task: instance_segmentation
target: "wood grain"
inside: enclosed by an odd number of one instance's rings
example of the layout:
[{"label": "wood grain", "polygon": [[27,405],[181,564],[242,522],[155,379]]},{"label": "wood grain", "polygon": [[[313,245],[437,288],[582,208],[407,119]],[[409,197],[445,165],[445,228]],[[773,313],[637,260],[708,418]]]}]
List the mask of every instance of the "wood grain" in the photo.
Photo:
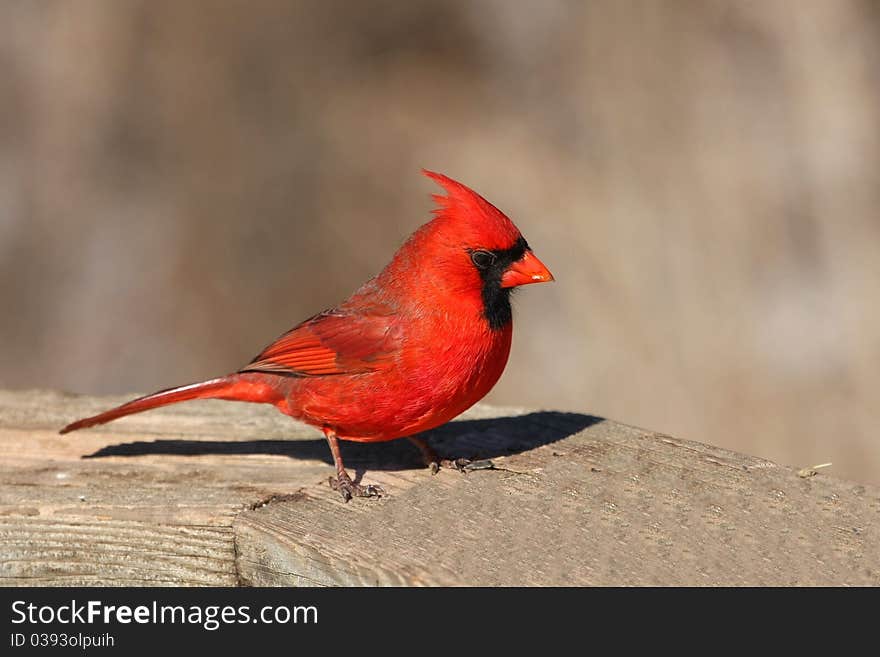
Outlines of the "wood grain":
[{"label": "wood grain", "polygon": [[[271,495],[282,495],[320,481],[328,467],[320,458],[321,444],[309,429],[291,422],[268,409],[218,402],[196,403],[124,419],[104,427],[61,436],[56,431],[68,420],[112,405],[122,398],[89,399],[42,392],[0,393],[0,582],[5,584],[170,585],[237,585],[232,522],[237,514]],[[300,451],[288,451],[287,437],[301,437]]]},{"label": "wood grain", "polygon": [[417,451],[405,441],[374,445],[343,444],[343,453],[352,474],[385,487],[387,497],[344,504],[326,483],[333,470],[321,434],[262,406],[201,401],[130,417],[107,426],[62,437],[55,432],[67,421],[113,404],[122,398],[85,398],[38,391],[0,393],[0,584],[173,585],[773,585],[880,584],[880,490],[822,475],[804,478],[793,468],[581,414],[477,407],[459,420],[431,433],[428,440],[445,456],[490,459],[496,468],[462,473],[445,470],[434,476],[421,467]]}]

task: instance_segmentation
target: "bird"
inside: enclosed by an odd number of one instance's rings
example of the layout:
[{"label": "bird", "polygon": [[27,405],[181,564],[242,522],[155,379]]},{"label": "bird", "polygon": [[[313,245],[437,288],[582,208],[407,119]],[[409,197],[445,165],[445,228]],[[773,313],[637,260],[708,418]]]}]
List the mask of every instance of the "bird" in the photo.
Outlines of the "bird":
[{"label": "bird", "polygon": [[504,213],[467,186],[443,174],[422,169],[422,173],[443,188],[444,194],[431,194],[436,204],[432,219],[421,226],[404,242],[384,269],[357,289],[348,299],[301,322],[272,342],[243,368],[226,376],[162,390],[133,400],[99,414],[72,422],[59,431],[64,434],[158,407],[199,398],[272,404],[282,413],[322,430],[337,470],[329,483],[347,503],[353,497],[379,497],[386,492],[379,486],[353,482],[345,468],[338,441],[377,442],[407,437],[420,449],[426,465],[435,473],[447,465],[418,434],[450,421],[484,397],[498,381],[508,361],[512,338],[511,290],[520,286],[555,280],[551,273],[535,254],[517,227]]}]

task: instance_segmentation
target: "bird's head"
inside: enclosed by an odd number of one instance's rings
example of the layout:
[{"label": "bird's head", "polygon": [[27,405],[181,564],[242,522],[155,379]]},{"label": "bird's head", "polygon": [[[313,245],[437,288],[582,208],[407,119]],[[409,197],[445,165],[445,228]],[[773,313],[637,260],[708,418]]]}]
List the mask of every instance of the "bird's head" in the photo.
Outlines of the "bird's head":
[{"label": "bird's head", "polygon": [[534,254],[519,230],[506,215],[470,188],[442,174],[424,170],[424,174],[440,185],[447,194],[432,195],[438,206],[434,211],[435,218],[414,234],[395,259],[408,261],[410,253],[418,253],[422,281],[429,277],[431,289],[441,289],[482,304],[483,314],[492,329],[501,329],[511,322],[510,291],[517,286],[555,280],[549,270]]}]

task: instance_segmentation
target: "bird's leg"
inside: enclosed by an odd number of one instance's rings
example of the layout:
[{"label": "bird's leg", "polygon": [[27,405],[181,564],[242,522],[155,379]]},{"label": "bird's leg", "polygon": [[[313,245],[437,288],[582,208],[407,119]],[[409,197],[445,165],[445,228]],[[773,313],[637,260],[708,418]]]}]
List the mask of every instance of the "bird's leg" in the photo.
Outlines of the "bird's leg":
[{"label": "bird's leg", "polygon": [[470,460],[462,458],[453,460],[447,459],[441,459],[434,449],[428,444],[426,440],[417,436],[411,436],[407,439],[420,450],[425,466],[429,468],[432,474],[437,474],[442,467],[456,469],[462,472],[466,472],[471,464]]},{"label": "bird's leg", "polygon": [[415,436],[411,436],[407,439],[420,450],[424,465],[430,469],[432,474],[436,474],[440,469],[441,459],[434,449],[422,438]]},{"label": "bird's leg", "polygon": [[337,436],[333,429],[325,428],[323,430],[333,457],[337,473],[336,477],[330,477],[329,482],[332,488],[340,492],[346,503],[353,497],[381,497],[384,492],[382,488],[376,485],[360,485],[353,482],[344,467]]}]

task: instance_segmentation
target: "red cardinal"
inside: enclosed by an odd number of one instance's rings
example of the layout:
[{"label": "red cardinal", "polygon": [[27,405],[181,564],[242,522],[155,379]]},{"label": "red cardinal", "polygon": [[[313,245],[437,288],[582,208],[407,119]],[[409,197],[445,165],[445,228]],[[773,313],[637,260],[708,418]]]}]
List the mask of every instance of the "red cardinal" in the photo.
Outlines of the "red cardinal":
[{"label": "red cardinal", "polygon": [[511,289],[521,285],[555,280],[533,252],[514,224],[504,214],[471,189],[443,175],[423,171],[447,191],[447,196],[433,195],[439,206],[433,219],[417,229],[379,275],[363,284],[348,300],[301,323],[272,343],[242,370],[223,377],[158,392],[134,400],[100,414],[74,422],[60,431],[65,433],[157,407],[192,399],[217,399],[274,404],[282,413],[322,429],[330,446],[338,475],[330,482],[344,497],[380,495],[380,487],[354,484],[344,468],[337,440],[379,442],[408,436],[420,449],[434,472],[441,462],[425,442],[413,435],[448,422],[484,397],[499,379],[508,359],[512,334]]}]

